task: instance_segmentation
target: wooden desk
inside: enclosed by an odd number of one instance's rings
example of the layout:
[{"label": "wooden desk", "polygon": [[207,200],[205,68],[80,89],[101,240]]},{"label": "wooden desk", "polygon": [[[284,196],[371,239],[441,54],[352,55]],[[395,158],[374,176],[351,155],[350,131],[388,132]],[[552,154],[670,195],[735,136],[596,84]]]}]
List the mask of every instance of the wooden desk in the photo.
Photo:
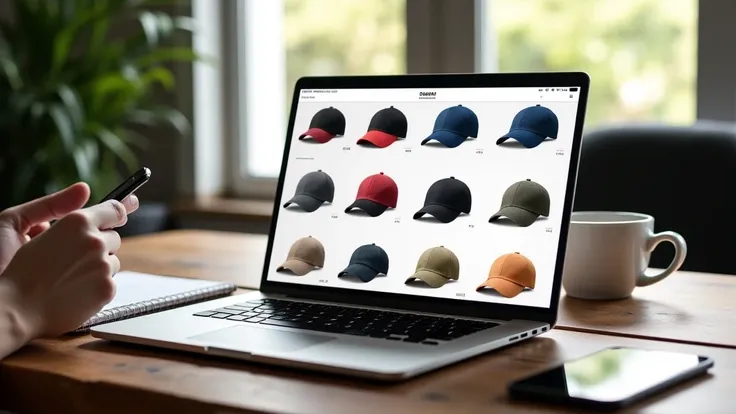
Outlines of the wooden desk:
[{"label": "wooden desk", "polygon": [[[505,384],[556,363],[614,345],[624,345],[700,353],[714,357],[717,361],[711,376],[684,385],[627,412],[732,412],[731,393],[736,384],[736,350],[555,330],[541,337],[452,366],[403,383],[385,384],[257,365],[176,352],[96,340],[87,335],[35,342],[0,362],[0,408],[25,413],[214,413],[267,412],[300,413],[429,413],[451,412],[474,413],[529,413],[572,412],[551,407],[508,401]],[[229,280],[248,286],[258,280],[263,257],[264,237],[189,231],[126,240],[120,255],[125,269],[175,275]],[[616,320],[616,314],[607,322],[603,313],[586,323],[609,323]],[[666,335],[679,329],[657,331]],[[693,314],[704,318],[709,315],[702,312]],[[566,312],[576,313],[575,308],[568,307]],[[691,317],[686,322],[691,323],[697,318]]]},{"label": "wooden desk", "polygon": [[[662,282],[649,287],[636,289],[632,298],[616,301],[591,302],[562,296],[560,304],[559,329],[627,336],[640,338],[663,339],[685,343],[702,344],[736,348],[736,331],[730,328],[736,325],[736,276],[683,272],[678,272]],[[137,239],[126,239],[120,254],[123,267],[142,271],[178,274],[187,276],[231,281],[242,287],[257,289],[260,281],[267,240],[267,236],[200,231],[175,231]]]},{"label": "wooden desk", "polygon": [[382,413],[560,413],[573,411],[549,406],[511,402],[506,395],[506,384],[556,363],[592,352],[611,345],[624,345],[707,354],[717,360],[711,375],[686,384],[624,412],[680,413],[733,412],[732,395],[736,382],[736,351],[725,349],[554,330],[543,336],[451,366],[399,384],[386,384],[301,372],[154,349],[106,342],[86,336],[73,339],[40,341],[23,349],[0,363],[0,407],[23,413],[171,413],[184,414],[260,412],[337,414]]}]

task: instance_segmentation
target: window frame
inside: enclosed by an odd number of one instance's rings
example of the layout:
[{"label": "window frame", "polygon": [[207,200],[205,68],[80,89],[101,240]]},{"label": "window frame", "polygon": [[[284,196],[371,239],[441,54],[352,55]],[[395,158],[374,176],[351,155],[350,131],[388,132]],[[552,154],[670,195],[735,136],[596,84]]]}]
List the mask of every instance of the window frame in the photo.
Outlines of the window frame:
[{"label": "window frame", "polygon": [[[473,72],[477,70],[476,63],[480,49],[477,44],[476,24],[466,24],[467,20],[477,22],[475,10],[483,0],[406,0],[406,25],[407,29],[406,62],[407,73],[436,73]],[[278,178],[266,178],[247,175],[247,137],[245,124],[248,103],[243,94],[242,82],[246,81],[246,63],[244,19],[244,0],[222,1],[223,42],[230,53],[222,53],[220,66],[223,71],[223,96],[227,109],[223,120],[228,126],[224,129],[226,186],[228,195],[252,199],[272,199],[275,195]],[[466,45],[463,49],[455,46],[459,43]]]},{"label": "window frame", "polygon": [[[243,120],[241,116],[248,104],[232,91],[239,91],[238,65],[243,65],[241,53],[229,53],[234,50],[240,50],[239,27],[237,8],[243,0],[189,0],[206,2],[208,7],[214,7],[216,3],[220,8],[218,21],[209,20],[206,24],[220,26],[221,44],[217,51],[220,86],[207,90],[193,90],[194,100],[198,95],[216,93],[224,106],[223,113],[213,115],[223,125],[206,136],[194,136],[193,145],[185,145],[180,184],[183,193],[203,194],[256,199],[271,199],[275,193],[277,178],[242,177],[241,171],[248,171],[239,154],[248,137],[241,138]],[[495,45],[487,43],[493,30],[483,9],[490,6],[491,0],[406,0],[406,25],[407,29],[406,62],[407,73],[497,72]],[[718,44],[725,38],[736,39],[736,27],[728,22],[729,11],[736,12],[736,3],[723,1],[715,2],[700,1],[698,7],[696,105],[696,120],[736,121],[736,101],[731,93],[736,87],[736,57],[721,54]],[[206,148],[211,155],[204,161],[197,153]],[[195,124],[202,114],[194,112]],[[214,177],[215,184],[204,183]],[[214,172],[212,164],[216,162],[218,170]]]}]

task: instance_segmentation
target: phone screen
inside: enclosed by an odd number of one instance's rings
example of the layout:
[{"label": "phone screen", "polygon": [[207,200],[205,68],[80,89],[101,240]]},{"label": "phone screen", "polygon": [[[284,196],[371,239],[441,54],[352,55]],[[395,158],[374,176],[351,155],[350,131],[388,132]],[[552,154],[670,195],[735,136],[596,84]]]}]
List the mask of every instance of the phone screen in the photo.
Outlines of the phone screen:
[{"label": "phone screen", "polygon": [[636,349],[625,348],[609,348],[563,364],[557,367],[516,383],[512,387],[562,398],[573,398],[604,402],[615,402],[629,399],[640,393],[698,368],[707,358],[696,355],[663,351]]}]

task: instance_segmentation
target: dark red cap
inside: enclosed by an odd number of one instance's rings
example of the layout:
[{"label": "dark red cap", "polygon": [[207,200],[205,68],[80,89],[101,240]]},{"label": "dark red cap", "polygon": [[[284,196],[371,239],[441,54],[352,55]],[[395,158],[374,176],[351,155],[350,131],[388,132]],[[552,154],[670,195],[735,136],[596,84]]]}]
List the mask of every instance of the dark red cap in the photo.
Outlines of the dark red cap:
[{"label": "dark red cap", "polygon": [[356,208],[364,211],[374,217],[380,215],[388,208],[396,208],[398,197],[398,189],[397,185],[393,179],[381,172],[381,173],[369,176],[363,180],[359,186],[355,202],[345,209],[346,214]]}]

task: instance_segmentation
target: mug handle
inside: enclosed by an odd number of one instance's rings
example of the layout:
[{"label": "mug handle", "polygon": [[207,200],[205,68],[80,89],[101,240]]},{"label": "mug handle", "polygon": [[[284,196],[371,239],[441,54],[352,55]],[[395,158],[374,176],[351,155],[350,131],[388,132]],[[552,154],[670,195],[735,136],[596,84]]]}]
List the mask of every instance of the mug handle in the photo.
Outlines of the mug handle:
[{"label": "mug handle", "polygon": [[648,252],[652,252],[661,242],[666,241],[672,243],[675,248],[675,255],[669,266],[663,271],[656,275],[648,276],[643,272],[637,277],[636,286],[641,287],[652,285],[662,280],[673,273],[680,268],[684,261],[687,253],[687,246],[683,237],[678,233],[670,231],[666,231],[652,235],[648,240],[646,247]]}]

